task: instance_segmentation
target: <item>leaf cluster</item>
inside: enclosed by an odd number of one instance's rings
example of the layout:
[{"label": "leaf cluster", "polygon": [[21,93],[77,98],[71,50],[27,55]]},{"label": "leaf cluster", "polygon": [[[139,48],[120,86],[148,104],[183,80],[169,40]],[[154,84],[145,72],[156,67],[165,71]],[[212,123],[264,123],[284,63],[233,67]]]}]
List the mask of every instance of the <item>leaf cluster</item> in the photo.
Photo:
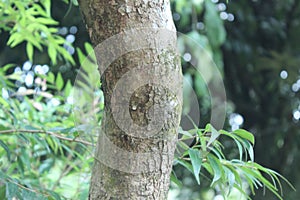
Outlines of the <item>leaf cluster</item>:
[{"label": "leaf cluster", "polygon": [[[174,165],[181,165],[193,174],[198,184],[200,184],[201,177],[208,177],[200,170],[202,169],[212,177],[210,186],[214,188],[218,187],[224,196],[228,196],[234,187],[236,189],[247,198],[251,199],[245,187],[245,182],[249,188],[252,194],[255,194],[255,190],[261,187],[268,189],[280,199],[282,199],[282,187],[280,179],[284,180],[288,185],[294,189],[287,179],[275,171],[266,167],[262,166],[254,161],[254,153],[253,148],[254,142],[254,136],[246,130],[240,129],[230,132],[223,130],[217,131],[211,124],[207,124],[204,130],[197,128],[187,131],[180,130],[181,137],[178,142],[178,155],[175,159]],[[220,137],[225,137],[236,144],[239,154],[239,158],[233,159],[227,159],[224,153],[224,145],[217,139]],[[179,186],[181,185],[180,181],[176,178],[176,175],[173,171],[171,180]],[[193,140],[193,145],[189,146],[186,141],[190,140]]]},{"label": "leaf cluster", "polygon": [[33,61],[34,51],[36,49],[43,52],[43,48],[46,47],[48,52],[49,57],[54,65],[56,64],[58,58],[64,59],[74,65],[75,63],[73,58],[67,50],[62,46],[65,44],[71,46],[71,44],[58,34],[58,30],[57,25],[59,24],[56,20],[52,18],[51,13],[51,0],[42,0],[38,1],[30,0],[20,1],[16,0],[0,1],[0,31],[8,31],[10,35],[7,45],[12,48],[24,42],[26,43],[26,49],[27,55],[30,61]]},{"label": "leaf cluster", "polygon": [[[10,199],[14,198],[23,199],[66,199],[75,197],[81,199],[87,199],[90,173],[90,168],[93,161],[93,157],[91,152],[96,135],[89,132],[86,126],[80,124],[79,120],[86,119],[88,115],[85,111],[85,106],[89,103],[93,108],[97,107],[95,115],[98,123],[101,119],[101,111],[103,108],[103,100],[102,93],[95,89],[91,99],[82,104],[78,103],[80,99],[84,98],[91,94],[91,90],[84,94],[79,98],[78,89],[72,86],[70,81],[65,82],[60,73],[56,75],[50,72],[46,74],[36,74],[36,78],[44,80],[47,84],[46,91],[28,89],[24,92],[20,93],[15,86],[15,80],[21,81],[19,72],[9,73],[10,69],[17,66],[10,64],[0,68],[0,88],[2,88],[2,94],[0,98],[0,163],[1,167],[0,174],[0,199]],[[95,80],[96,73],[89,73],[85,80],[94,81],[95,86],[100,86],[100,79]],[[80,81],[80,87],[88,88],[87,84],[92,84],[86,81]],[[76,116],[72,111],[76,105],[80,113]],[[94,61],[82,69],[82,73],[87,73],[84,69],[90,69],[91,65]],[[80,50],[81,58],[78,59],[83,62],[86,57]],[[90,45],[86,43],[86,51],[92,49]],[[81,117],[86,113],[86,118]],[[77,98],[73,101],[67,100]],[[53,101],[58,102],[53,105]],[[90,76],[94,76],[93,80]],[[78,197],[78,193],[82,194]]]}]

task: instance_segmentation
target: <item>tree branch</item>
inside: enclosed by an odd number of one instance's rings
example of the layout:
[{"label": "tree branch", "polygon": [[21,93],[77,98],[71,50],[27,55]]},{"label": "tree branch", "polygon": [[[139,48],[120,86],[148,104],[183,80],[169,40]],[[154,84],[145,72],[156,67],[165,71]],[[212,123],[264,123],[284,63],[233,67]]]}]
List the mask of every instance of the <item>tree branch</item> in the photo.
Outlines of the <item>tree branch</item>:
[{"label": "tree branch", "polygon": [[21,188],[25,190],[27,190],[34,193],[44,195],[47,197],[51,196],[50,195],[46,193],[44,193],[40,191],[33,189],[30,188],[22,185],[16,182],[9,178],[6,178],[7,181],[11,182],[11,183],[16,185]]},{"label": "tree branch", "polygon": [[71,142],[76,142],[91,146],[95,146],[92,143],[82,140],[74,138],[68,138],[61,135],[57,133],[41,130],[31,130],[19,129],[15,129],[13,130],[4,130],[0,131],[0,135],[3,134],[20,133],[22,132],[23,133],[41,134],[45,134],[53,136],[59,139]]}]

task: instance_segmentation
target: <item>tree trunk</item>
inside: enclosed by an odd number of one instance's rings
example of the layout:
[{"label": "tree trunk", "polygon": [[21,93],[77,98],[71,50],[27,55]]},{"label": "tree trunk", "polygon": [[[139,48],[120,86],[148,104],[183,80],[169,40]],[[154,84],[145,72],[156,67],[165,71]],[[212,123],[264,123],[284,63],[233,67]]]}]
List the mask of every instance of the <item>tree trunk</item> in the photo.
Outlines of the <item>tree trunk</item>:
[{"label": "tree trunk", "polygon": [[89,33],[94,46],[99,67],[105,100],[105,111],[98,140],[91,180],[89,199],[128,199],[132,200],[139,199],[166,199],[169,186],[170,175],[177,136],[177,129],[179,125],[181,112],[181,73],[180,60],[176,50],[176,33],[170,9],[170,4],[168,0],[111,0],[107,1],[95,0],[83,0],[79,3]]}]

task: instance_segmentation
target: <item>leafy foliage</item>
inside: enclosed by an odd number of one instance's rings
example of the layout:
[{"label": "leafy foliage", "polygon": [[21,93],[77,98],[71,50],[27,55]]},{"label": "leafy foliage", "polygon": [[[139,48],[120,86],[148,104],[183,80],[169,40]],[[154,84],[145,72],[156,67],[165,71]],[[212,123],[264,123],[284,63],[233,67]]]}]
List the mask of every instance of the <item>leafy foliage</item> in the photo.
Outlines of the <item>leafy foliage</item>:
[{"label": "leafy foliage", "polygon": [[[212,178],[210,186],[213,187],[219,187],[224,196],[229,195],[233,188],[235,188],[247,198],[251,199],[247,193],[244,184],[247,183],[253,195],[255,193],[255,189],[262,187],[266,187],[280,199],[282,199],[282,188],[280,180],[281,178],[293,188],[293,187],[282,175],[271,169],[262,166],[254,162],[254,154],[253,150],[254,140],[254,136],[248,131],[241,129],[236,130],[232,132],[228,132],[223,130],[218,131],[208,123],[204,130],[196,128],[189,131],[180,131],[182,136],[179,140],[177,149],[179,153],[175,160],[175,165],[180,164],[191,172],[195,177],[196,181],[200,184],[200,169],[205,169]],[[228,159],[223,152],[224,147],[220,141],[216,138],[224,136],[230,139],[237,145],[240,159]],[[173,173],[172,181],[178,185],[182,185]],[[193,144],[191,147],[186,144],[186,141],[193,139]]]},{"label": "leafy foliage", "polygon": [[67,43],[70,45],[65,39],[57,34],[58,30],[55,26],[59,24],[58,22],[54,20],[51,16],[51,0],[42,0],[37,2],[32,0],[23,1],[19,1],[0,1],[0,19],[2,23],[0,25],[0,32],[2,28],[4,31],[9,31],[10,35],[7,45],[8,45],[12,48],[18,45],[23,42],[26,42],[26,50],[29,60],[33,62],[34,50],[35,48],[41,51],[43,50],[43,46],[47,47],[49,56],[54,66],[57,62],[57,57],[60,56],[75,65],[74,59],[62,45]]},{"label": "leafy foliage", "polygon": [[[80,199],[86,199],[88,192],[90,168],[93,158],[90,152],[94,144],[81,138],[90,138],[83,136],[84,130],[79,126],[75,126],[75,120],[72,110],[73,104],[74,90],[69,81],[65,83],[60,73],[56,76],[50,72],[45,75],[41,74],[37,74],[35,79],[42,79],[47,81],[47,87],[49,91],[33,91],[29,89],[21,93],[16,90],[14,82],[19,76],[17,71],[12,74],[8,74],[8,70],[15,65],[8,65],[0,69],[0,86],[7,96],[2,94],[0,108],[0,144],[1,166],[0,177],[6,184],[0,184],[1,189],[6,192],[1,193],[0,199],[16,197],[20,199],[60,199],[77,197],[78,192],[82,194]],[[99,83],[100,78],[96,82],[94,78],[95,83]],[[102,94],[98,92],[96,96]],[[100,115],[96,116],[100,119]]]}]

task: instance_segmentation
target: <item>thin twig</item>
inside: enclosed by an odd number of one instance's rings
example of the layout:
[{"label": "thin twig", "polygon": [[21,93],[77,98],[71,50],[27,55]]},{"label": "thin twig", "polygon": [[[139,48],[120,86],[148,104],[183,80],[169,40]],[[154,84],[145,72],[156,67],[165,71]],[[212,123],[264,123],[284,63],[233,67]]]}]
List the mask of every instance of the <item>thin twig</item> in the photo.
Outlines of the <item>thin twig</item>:
[{"label": "thin twig", "polygon": [[62,140],[65,140],[71,142],[76,142],[91,146],[95,146],[92,143],[82,140],[75,138],[68,138],[61,135],[57,133],[47,131],[43,130],[29,130],[21,129],[17,129],[15,130],[4,130],[0,131],[0,134],[4,134],[19,133],[28,133],[45,134],[50,135]]},{"label": "thin twig", "polygon": [[26,91],[22,92],[17,92],[12,94],[11,97],[17,96],[21,96],[34,95],[39,95],[44,97],[47,98],[51,99],[53,96],[53,95],[47,92],[32,90],[34,89],[27,89]]},{"label": "thin twig", "polygon": [[13,184],[14,184],[23,189],[37,194],[45,195],[46,197],[50,196],[49,194],[33,189],[29,188],[18,183],[9,178],[6,178],[6,180],[12,183]]}]

